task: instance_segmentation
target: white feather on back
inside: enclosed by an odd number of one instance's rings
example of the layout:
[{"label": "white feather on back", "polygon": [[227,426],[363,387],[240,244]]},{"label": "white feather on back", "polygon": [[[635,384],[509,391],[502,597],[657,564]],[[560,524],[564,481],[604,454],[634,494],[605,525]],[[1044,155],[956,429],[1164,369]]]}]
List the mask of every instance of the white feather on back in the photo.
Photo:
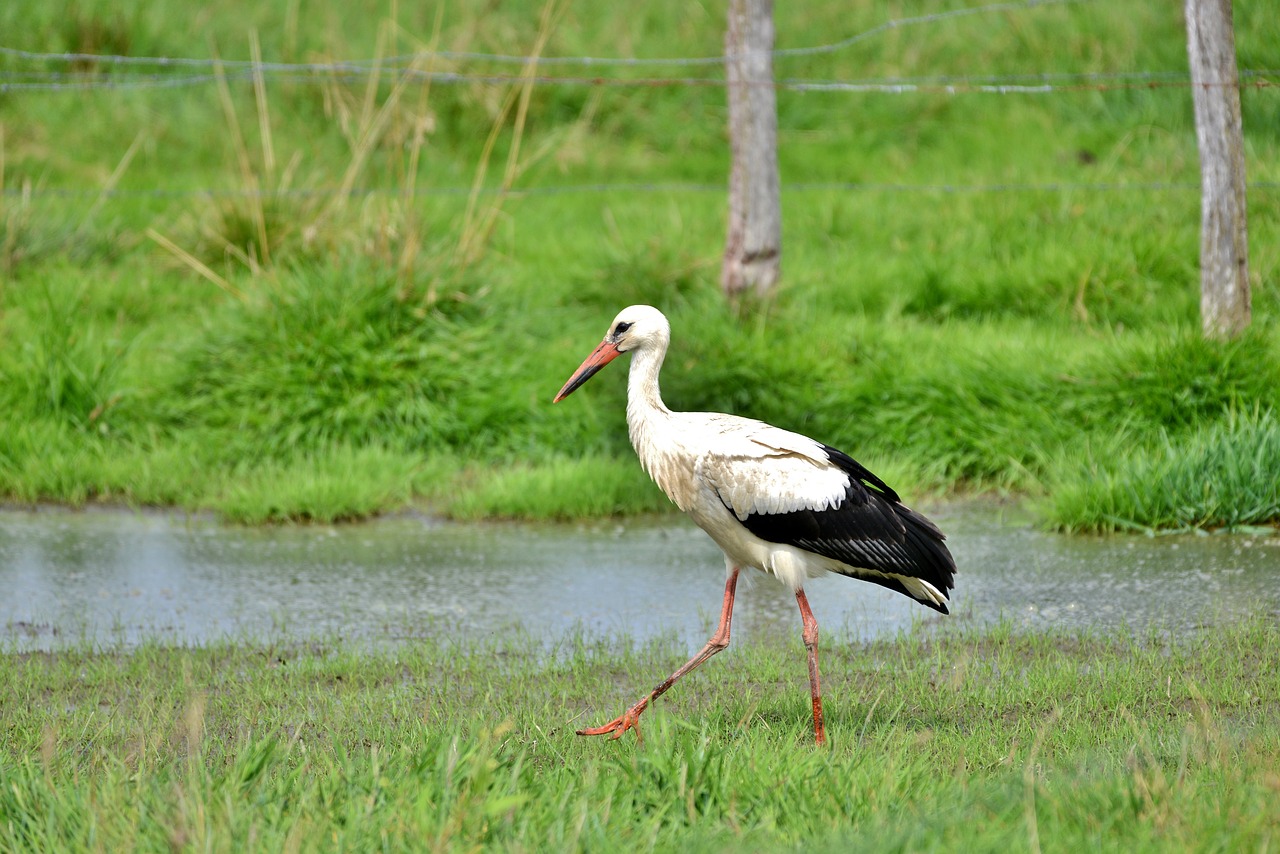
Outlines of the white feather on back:
[{"label": "white feather on back", "polygon": [[754,514],[776,514],[805,509],[822,510],[838,506],[844,500],[848,478],[847,474],[829,462],[820,444],[807,437],[749,419],[698,413],[707,417],[706,430],[719,432],[709,444],[714,447],[702,453],[695,462],[695,476],[714,490],[741,521]]}]

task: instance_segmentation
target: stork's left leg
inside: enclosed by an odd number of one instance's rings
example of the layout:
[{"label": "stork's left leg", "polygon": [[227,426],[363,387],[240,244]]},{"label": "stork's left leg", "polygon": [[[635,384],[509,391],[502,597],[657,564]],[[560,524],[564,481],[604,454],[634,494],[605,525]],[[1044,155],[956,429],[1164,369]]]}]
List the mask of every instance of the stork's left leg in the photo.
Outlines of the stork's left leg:
[{"label": "stork's left leg", "polygon": [[808,653],[808,664],[810,680],[814,730],[816,743],[820,745],[825,743],[825,729],[820,690],[820,680],[818,662],[818,625],[802,588],[795,592],[802,618],[803,631],[802,637]]},{"label": "stork's left leg", "polygon": [[639,716],[651,703],[667,691],[677,680],[703,663],[712,656],[726,648],[729,644],[736,586],[741,568],[733,565],[726,581],[721,615],[717,630],[708,641],[703,649],[619,717],[603,726],[578,730],[577,735],[611,735],[611,739],[618,739],[627,729],[635,729],[638,741],[640,739]]}]

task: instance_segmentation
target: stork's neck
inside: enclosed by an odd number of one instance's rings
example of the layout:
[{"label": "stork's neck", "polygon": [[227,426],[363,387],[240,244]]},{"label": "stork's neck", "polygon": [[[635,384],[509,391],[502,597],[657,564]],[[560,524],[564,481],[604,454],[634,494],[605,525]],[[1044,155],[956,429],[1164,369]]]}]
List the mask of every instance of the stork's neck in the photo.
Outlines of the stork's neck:
[{"label": "stork's neck", "polygon": [[693,461],[689,452],[686,415],[671,412],[662,401],[659,388],[659,374],[666,352],[666,340],[664,336],[634,351],[629,374],[627,416],[630,438],[645,471],[676,505],[687,512],[691,510],[696,492],[693,480]]},{"label": "stork's neck", "polygon": [[643,347],[633,352],[628,381],[628,418],[629,422],[637,415],[670,414],[661,397],[659,383],[659,375],[665,356],[665,348],[653,347]]},{"label": "stork's neck", "polygon": [[655,432],[659,432],[671,413],[661,399],[659,383],[659,373],[665,357],[665,347],[643,347],[634,351],[629,371],[628,388],[627,419],[631,441],[646,469],[650,468],[654,451]]}]

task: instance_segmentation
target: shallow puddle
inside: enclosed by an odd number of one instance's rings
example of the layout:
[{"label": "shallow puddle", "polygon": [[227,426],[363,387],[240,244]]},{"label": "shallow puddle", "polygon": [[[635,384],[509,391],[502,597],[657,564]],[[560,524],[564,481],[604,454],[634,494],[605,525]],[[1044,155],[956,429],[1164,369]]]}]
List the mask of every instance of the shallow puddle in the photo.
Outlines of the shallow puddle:
[{"label": "shallow puddle", "polygon": [[[623,633],[638,639],[674,634],[689,645],[702,642],[714,624],[723,587],[723,558],[707,537],[682,518],[573,525],[457,524],[407,516],[339,527],[236,528],[174,515],[110,511],[0,511],[0,639],[19,649],[51,648],[83,640],[131,644],[146,638],[196,644],[217,638],[342,637],[389,642],[433,633],[480,639],[518,627],[532,638],[551,640],[579,628],[591,634]],[[1006,620],[1025,627],[1160,626],[1175,631],[1259,613],[1280,614],[1280,536],[1069,537],[1037,531],[1020,515],[988,506],[961,505],[930,511],[949,536],[959,567],[952,617],[943,617],[880,587],[839,577],[814,580],[806,589],[827,637],[875,638],[890,635],[921,621],[941,627]],[[734,629],[735,643],[777,631],[800,632],[793,596],[771,579],[753,572],[753,580],[740,586]]]}]

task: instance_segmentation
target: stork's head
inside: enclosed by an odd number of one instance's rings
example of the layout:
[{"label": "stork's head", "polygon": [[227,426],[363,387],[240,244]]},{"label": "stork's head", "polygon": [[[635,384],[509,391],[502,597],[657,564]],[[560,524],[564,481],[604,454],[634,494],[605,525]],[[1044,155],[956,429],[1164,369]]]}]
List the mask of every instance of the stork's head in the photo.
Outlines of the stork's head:
[{"label": "stork's head", "polygon": [[603,367],[622,353],[651,349],[665,350],[670,338],[670,328],[666,317],[657,309],[647,305],[633,305],[623,310],[616,316],[603,340],[570,378],[552,402],[559,402],[582,385]]}]

